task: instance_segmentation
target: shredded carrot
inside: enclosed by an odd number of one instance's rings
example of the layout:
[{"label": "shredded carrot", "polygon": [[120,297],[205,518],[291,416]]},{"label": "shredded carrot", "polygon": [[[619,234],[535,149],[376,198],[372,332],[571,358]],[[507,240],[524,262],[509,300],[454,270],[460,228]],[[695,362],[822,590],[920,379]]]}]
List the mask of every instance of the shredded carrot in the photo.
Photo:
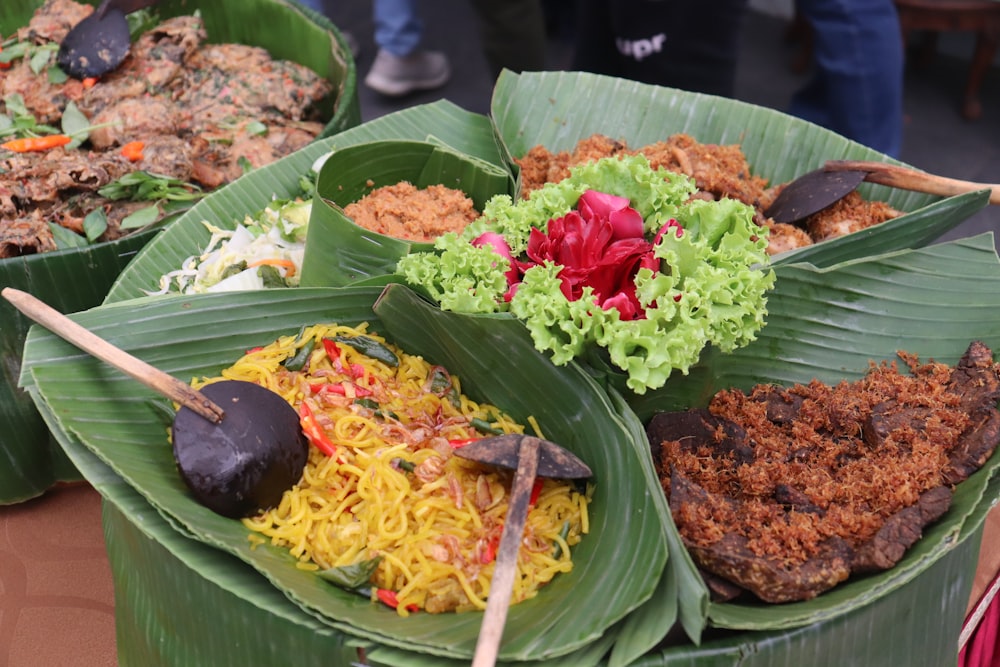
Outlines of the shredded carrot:
[{"label": "shredded carrot", "polygon": [[139,161],[143,159],[143,154],[144,142],[140,141],[132,141],[123,145],[121,149],[121,155],[130,161],[135,162]]},{"label": "shredded carrot", "polygon": [[32,137],[16,139],[0,144],[0,148],[15,152],[20,152],[43,151],[68,144],[72,140],[69,136],[57,134],[38,137]]},{"label": "shredded carrot", "polygon": [[263,259],[254,261],[247,264],[247,268],[251,268],[256,266],[267,265],[278,266],[286,268],[286,277],[294,276],[296,269],[295,263],[291,260],[274,258],[276,259]]},{"label": "shredded carrot", "polygon": [[98,77],[85,77],[81,82],[84,88],[92,88],[98,81]]}]

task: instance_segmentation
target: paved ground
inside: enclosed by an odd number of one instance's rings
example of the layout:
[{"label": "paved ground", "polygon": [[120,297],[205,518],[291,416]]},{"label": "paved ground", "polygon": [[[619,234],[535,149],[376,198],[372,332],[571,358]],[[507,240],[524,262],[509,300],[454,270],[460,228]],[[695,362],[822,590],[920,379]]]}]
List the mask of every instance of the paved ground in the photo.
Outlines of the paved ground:
[{"label": "paved ground", "polygon": [[[982,89],[983,117],[975,122],[963,120],[958,110],[973,46],[971,39],[961,35],[945,36],[944,48],[928,65],[919,67],[912,61],[906,71],[904,110],[906,119],[902,160],[921,169],[957,179],[993,183],[1000,182],[1000,67],[991,68]],[[471,5],[457,0],[421,0],[426,19],[426,46],[444,51],[452,61],[453,77],[445,88],[400,99],[385,98],[359,84],[359,94],[364,121],[412,105],[445,98],[471,111],[487,114],[493,82],[477,41],[475,18]],[[784,109],[793,93],[806,78],[791,71],[795,52],[784,40],[786,24],[782,18],[750,11],[744,26],[736,94],[737,99],[777,109]],[[370,2],[344,2],[327,0],[327,13],[338,26],[353,33],[362,48],[357,59],[360,80],[369,69],[376,50],[372,38]],[[1000,206],[992,206],[978,213],[948,235],[948,239],[993,230],[1000,241]],[[566,69],[571,49],[558,32],[550,44],[548,69]],[[557,6],[560,0],[549,0]]]}]

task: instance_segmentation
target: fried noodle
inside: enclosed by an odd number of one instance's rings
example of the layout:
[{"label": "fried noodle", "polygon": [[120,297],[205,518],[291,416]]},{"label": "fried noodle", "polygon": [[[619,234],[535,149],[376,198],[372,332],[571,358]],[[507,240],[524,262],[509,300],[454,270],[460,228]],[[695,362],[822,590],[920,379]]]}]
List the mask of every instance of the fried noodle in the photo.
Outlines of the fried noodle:
[{"label": "fried noodle", "polygon": [[[279,393],[302,414],[309,412],[335,450],[328,456],[313,441],[302,478],[273,509],[243,520],[254,543],[266,542],[289,549],[301,568],[323,571],[379,559],[370,580],[372,600],[380,590],[394,592],[397,612],[404,616],[419,608],[432,613],[485,608],[514,472],[485,466],[453,455],[454,448],[483,436],[471,421],[505,433],[521,433],[525,429],[491,405],[477,403],[461,393],[460,380],[417,356],[405,354],[362,326],[316,325],[246,354],[218,377],[198,384],[224,379],[252,381]],[[570,550],[587,531],[587,495],[569,481],[544,479],[529,513],[519,555],[512,602],[527,600],[559,573],[572,570]],[[337,337],[366,337],[396,352],[400,363],[394,367],[347,344],[332,342]],[[283,365],[311,340],[315,347],[301,370],[289,370]]]}]

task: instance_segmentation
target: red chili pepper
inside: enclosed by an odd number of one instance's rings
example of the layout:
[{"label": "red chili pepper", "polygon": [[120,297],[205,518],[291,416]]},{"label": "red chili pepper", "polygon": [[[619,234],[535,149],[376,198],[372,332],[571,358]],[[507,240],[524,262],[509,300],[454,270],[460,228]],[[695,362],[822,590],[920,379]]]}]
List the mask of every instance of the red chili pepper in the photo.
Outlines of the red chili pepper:
[{"label": "red chili pepper", "polygon": [[309,384],[310,390],[314,393],[331,393],[343,396],[347,396],[347,385],[353,387],[354,393],[354,397],[361,397],[370,396],[374,393],[371,390],[361,387],[353,383],[342,382],[330,383],[313,383]]},{"label": "red chili pepper", "polygon": [[543,479],[536,478],[533,485],[531,494],[529,500],[529,507],[532,507],[536,505],[542,489]]},{"label": "red chili pepper", "polygon": [[303,401],[300,406],[299,414],[301,427],[308,440],[321,451],[328,456],[335,456],[337,453],[337,447],[329,438],[319,424],[307,403]]},{"label": "red chili pepper", "polygon": [[11,140],[0,145],[0,147],[15,152],[23,152],[44,151],[70,143],[71,139],[68,135],[53,134],[39,137],[30,137]]},{"label": "red chili pepper", "polygon": [[327,338],[323,338],[322,342],[327,355],[334,364],[335,367],[340,366],[337,370],[342,370],[342,366],[340,361],[340,347],[334,340]]},{"label": "red chili pepper", "polygon": [[[324,348],[334,367],[339,372],[349,374],[354,380],[364,376],[365,368],[362,364],[354,363],[345,366],[341,360],[341,355],[342,351],[340,346],[334,339],[324,338],[322,340]],[[370,377],[369,382],[374,384],[374,379]]]},{"label": "red chili pepper", "polygon": [[477,441],[482,438],[475,437],[474,438],[454,439],[449,439],[448,442],[451,447],[456,449]]},{"label": "red chili pepper", "polygon": [[87,77],[83,79],[82,78],[81,82],[84,88],[92,88],[98,81],[98,77]]},{"label": "red chili pepper", "polygon": [[[12,63],[10,62],[0,62],[0,70],[4,69],[8,69],[12,67]],[[0,52],[2,52],[2,47],[0,47]]]},{"label": "red chili pepper", "polygon": [[484,548],[480,555],[480,563],[484,565],[491,563],[495,560],[497,551],[501,537],[502,531],[502,527],[500,530],[496,530],[484,547]]},{"label": "red chili pepper", "polygon": [[123,145],[120,151],[121,155],[132,162],[142,161],[143,157],[144,142],[140,141],[132,141]]},{"label": "red chili pepper", "polygon": [[256,346],[258,347],[251,348],[247,350],[246,349],[246,354],[249,354],[257,352],[263,349],[263,347],[261,346]]},{"label": "red chili pepper", "polygon": [[[377,596],[381,602],[394,609],[398,608],[398,598],[396,592],[386,589],[377,588],[376,591]],[[409,604],[405,608],[411,612],[415,612],[419,610],[418,604]]]}]

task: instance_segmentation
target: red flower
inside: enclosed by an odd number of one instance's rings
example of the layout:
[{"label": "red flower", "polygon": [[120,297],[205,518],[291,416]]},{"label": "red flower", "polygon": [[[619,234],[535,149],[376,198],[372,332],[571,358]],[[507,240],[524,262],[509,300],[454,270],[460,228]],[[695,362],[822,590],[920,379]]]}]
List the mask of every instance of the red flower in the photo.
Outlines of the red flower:
[{"label": "red flower", "polygon": [[645,239],[642,216],[630,206],[628,199],[590,190],[581,195],[576,210],[549,222],[547,235],[536,229],[532,230],[526,253],[534,263],[541,264],[547,260],[562,266],[559,276],[562,282],[562,291],[569,300],[579,300],[585,287],[591,287],[596,303],[604,309],[616,308],[623,320],[642,319],[646,314],[636,298],[634,278],[640,266],[659,271],[659,261],[652,253],[653,244]]},{"label": "red flower", "polygon": [[[634,280],[639,267],[656,272],[660,270],[660,261],[653,253],[653,244],[644,236],[644,222],[639,212],[630,207],[629,199],[588,189],[579,199],[576,210],[548,222],[546,233],[535,227],[531,230],[526,250],[527,262],[513,257],[509,246],[502,236],[493,232],[484,233],[471,242],[477,246],[490,246],[509,261],[510,267],[505,273],[510,288],[504,297],[508,302],[516,291],[523,273],[533,266],[551,262],[560,266],[561,290],[568,300],[578,300],[586,287],[592,288],[595,302],[604,309],[616,308],[623,320],[641,319],[646,316],[637,298]],[[674,226],[679,237],[683,230],[672,220],[656,233],[655,242]]]}]

